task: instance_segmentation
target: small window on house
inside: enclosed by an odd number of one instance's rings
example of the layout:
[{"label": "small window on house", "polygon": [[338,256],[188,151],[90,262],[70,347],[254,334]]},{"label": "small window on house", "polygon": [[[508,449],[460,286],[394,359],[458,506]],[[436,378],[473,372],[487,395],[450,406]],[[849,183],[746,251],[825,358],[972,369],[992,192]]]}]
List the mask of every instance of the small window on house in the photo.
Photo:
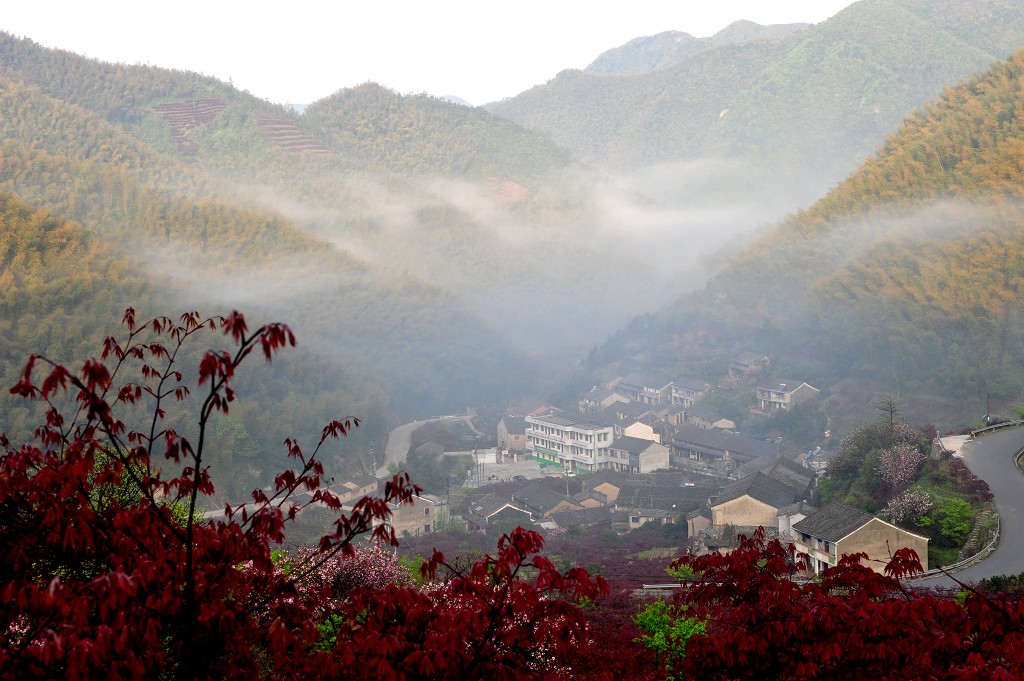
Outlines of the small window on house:
[{"label": "small window on house", "polygon": [[429,534],[431,531],[431,527],[428,523],[427,525],[424,525],[424,532],[425,534]]},{"label": "small window on house", "polygon": [[424,510],[424,514],[425,516],[429,516],[430,512],[430,508],[429,507],[425,507]]},{"label": "small window on house", "polygon": [[640,517],[638,516],[631,516],[631,523],[639,523],[640,519]]}]

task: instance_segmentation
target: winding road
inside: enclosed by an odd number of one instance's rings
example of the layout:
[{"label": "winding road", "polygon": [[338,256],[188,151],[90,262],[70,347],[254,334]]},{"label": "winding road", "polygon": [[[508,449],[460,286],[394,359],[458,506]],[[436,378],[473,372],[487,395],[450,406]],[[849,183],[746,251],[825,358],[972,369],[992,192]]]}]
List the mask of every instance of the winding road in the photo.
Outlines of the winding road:
[{"label": "winding road", "polygon": [[397,466],[404,462],[411,444],[411,435],[418,427],[430,421],[430,420],[415,421],[398,426],[390,431],[385,450],[385,456],[383,461],[376,471],[376,478],[385,479],[391,477],[387,467],[392,463]]},{"label": "winding road", "polygon": [[[976,476],[987,482],[994,496],[995,507],[1000,520],[1000,539],[997,547],[989,557],[955,573],[956,580],[966,583],[997,575],[1013,575],[1024,571],[1024,477],[1016,465],[1015,458],[1024,447],[1024,428],[1006,428],[967,442],[961,451],[964,462]],[[917,585],[939,587],[956,585],[952,579],[943,575],[914,580]]]},{"label": "winding road", "polygon": [[398,426],[390,431],[385,450],[384,460],[376,470],[376,477],[387,480],[391,477],[387,467],[393,463],[398,467],[406,459],[411,443],[411,435],[419,427],[427,423],[444,420],[449,421],[465,421],[475,433],[480,434],[472,423],[472,416],[445,416],[415,421]]}]

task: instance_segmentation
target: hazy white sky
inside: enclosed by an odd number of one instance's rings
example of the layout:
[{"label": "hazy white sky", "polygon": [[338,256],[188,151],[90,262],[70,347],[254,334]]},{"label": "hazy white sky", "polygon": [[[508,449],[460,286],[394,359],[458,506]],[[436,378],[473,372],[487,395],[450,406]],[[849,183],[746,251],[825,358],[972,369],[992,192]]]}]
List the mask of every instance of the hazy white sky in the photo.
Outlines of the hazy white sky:
[{"label": "hazy white sky", "polygon": [[0,15],[0,30],[53,47],[108,61],[185,69],[227,80],[259,97],[279,103],[309,103],[341,89],[372,80],[403,93],[453,94],[477,105],[509,97],[547,81],[565,68],[584,68],[602,52],[638,37],[675,29],[699,37],[710,36],[736,20],[747,19],[763,24],[825,21],[854,0],[633,0],[625,3],[600,0],[518,0],[514,2],[490,2],[486,0],[295,0],[271,3],[260,0],[178,0],[156,3],[134,0],[29,0],[6,3]]}]

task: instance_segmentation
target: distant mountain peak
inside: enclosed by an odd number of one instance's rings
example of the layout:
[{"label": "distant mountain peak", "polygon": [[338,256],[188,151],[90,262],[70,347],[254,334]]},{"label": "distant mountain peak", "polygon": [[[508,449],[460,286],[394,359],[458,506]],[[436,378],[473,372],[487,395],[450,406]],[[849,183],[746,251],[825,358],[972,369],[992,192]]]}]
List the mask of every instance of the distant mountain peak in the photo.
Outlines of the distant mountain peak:
[{"label": "distant mountain peak", "polygon": [[455,95],[444,95],[440,97],[440,98],[448,102],[458,105],[464,106],[473,107],[474,105],[463,99]]},{"label": "distant mountain peak", "polygon": [[666,31],[650,36],[636,38],[619,47],[608,50],[600,55],[586,68],[587,72],[597,74],[638,74],[672,67],[705,50],[733,44],[743,44],[757,41],[779,39],[811,25],[802,23],[763,26],[748,20],[739,20],[729,25],[711,37],[697,38],[688,33],[677,31]]}]

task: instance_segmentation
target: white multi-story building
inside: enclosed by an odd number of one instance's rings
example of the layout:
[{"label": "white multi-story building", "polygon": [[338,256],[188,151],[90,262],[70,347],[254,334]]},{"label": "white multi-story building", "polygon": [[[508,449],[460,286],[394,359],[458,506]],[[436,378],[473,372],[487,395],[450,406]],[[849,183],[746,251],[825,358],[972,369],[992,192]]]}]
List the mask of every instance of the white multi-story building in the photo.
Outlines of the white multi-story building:
[{"label": "white multi-story building", "polygon": [[526,423],[527,447],[537,461],[562,467],[569,471],[590,472],[601,469],[628,470],[629,460],[619,460],[611,449],[614,433],[613,427],[554,415],[527,415]]}]

